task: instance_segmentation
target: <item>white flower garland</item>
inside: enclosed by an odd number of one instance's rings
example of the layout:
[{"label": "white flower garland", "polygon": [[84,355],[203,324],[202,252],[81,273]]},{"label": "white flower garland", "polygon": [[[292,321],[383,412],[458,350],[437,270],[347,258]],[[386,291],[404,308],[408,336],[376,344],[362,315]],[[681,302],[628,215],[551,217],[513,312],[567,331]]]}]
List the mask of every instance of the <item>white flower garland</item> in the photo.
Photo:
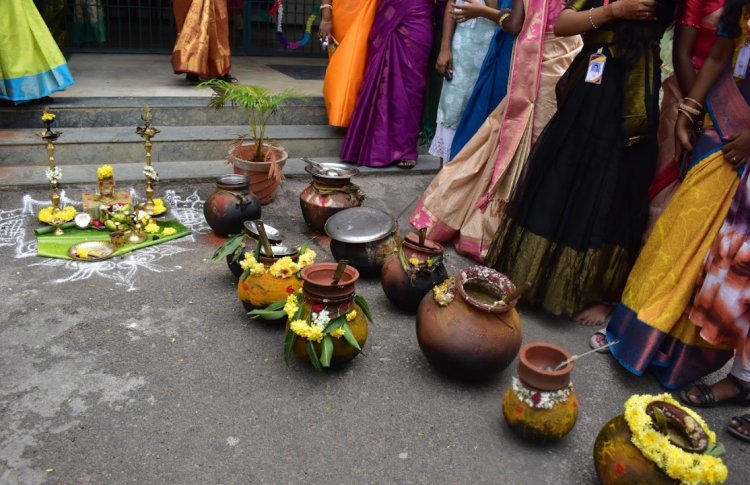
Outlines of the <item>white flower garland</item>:
[{"label": "white flower garland", "polygon": [[571,393],[572,387],[571,383],[564,389],[553,391],[544,391],[532,390],[523,385],[519,378],[514,376],[512,379],[512,389],[520,401],[533,408],[542,409],[551,409],[556,405],[567,401]]},{"label": "white flower garland", "polygon": [[62,173],[61,169],[57,166],[52,169],[46,169],[45,174],[50,184],[57,186],[58,182],[62,177]]},{"label": "white flower garland", "polygon": [[152,166],[147,165],[145,166],[144,167],[143,172],[144,176],[151,180],[155,182],[159,181],[159,177],[157,172],[156,171]]}]

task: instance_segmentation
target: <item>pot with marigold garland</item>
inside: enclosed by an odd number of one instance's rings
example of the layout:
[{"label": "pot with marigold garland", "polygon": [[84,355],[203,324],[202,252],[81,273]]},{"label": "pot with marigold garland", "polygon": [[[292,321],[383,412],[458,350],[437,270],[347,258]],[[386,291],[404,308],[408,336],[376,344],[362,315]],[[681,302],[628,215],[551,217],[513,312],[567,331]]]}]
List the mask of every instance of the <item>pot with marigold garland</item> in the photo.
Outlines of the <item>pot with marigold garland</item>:
[{"label": "pot with marigold garland", "polygon": [[285,301],[279,302],[262,311],[250,312],[255,316],[273,319],[275,310],[287,317],[284,356],[287,362],[292,352],[319,371],[351,360],[363,350],[368,334],[368,320],[371,321],[369,306],[364,297],[356,294],[355,284],[359,277],[359,271],[342,261],[338,265],[334,263],[317,263],[303,269],[301,275],[304,281],[302,292],[289,295]]},{"label": "pot with marigold garland", "polygon": [[[302,287],[302,280],[299,274],[301,270],[314,262],[316,253],[304,244],[298,249],[292,249],[285,246],[269,246],[265,250],[263,244],[258,244],[253,252],[246,252],[240,263],[243,272],[240,276],[237,288],[237,294],[244,307],[248,310],[261,309],[285,299],[289,295],[299,292]],[[285,315],[278,315],[277,320]]]},{"label": "pot with marigold garland", "polygon": [[604,485],[658,485],[665,484],[710,485],[722,483],[727,479],[728,471],[720,456],[725,450],[716,440],[716,436],[698,414],[674,400],[668,393],[658,395],[633,395],[626,401],[623,414],[616,416],[603,427],[596,439],[594,447],[594,462],[599,480]]},{"label": "pot with marigold garland", "polygon": [[444,248],[439,244],[425,239],[426,229],[421,229],[419,234],[411,233],[407,235],[397,251],[386,259],[381,272],[381,281],[384,292],[390,301],[400,309],[412,313],[416,312],[425,294],[448,277],[447,271],[444,265]]}]

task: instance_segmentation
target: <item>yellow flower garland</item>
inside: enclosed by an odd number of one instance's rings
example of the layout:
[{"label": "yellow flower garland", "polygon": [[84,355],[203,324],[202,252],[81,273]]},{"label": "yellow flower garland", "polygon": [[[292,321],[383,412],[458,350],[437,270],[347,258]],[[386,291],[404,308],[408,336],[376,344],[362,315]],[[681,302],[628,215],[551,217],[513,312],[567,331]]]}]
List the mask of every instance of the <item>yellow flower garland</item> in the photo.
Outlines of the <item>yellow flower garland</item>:
[{"label": "yellow flower garland", "polygon": [[267,272],[274,277],[283,279],[289,278],[300,271],[303,268],[313,263],[316,257],[316,253],[311,249],[307,248],[303,254],[299,256],[296,263],[291,257],[284,257],[275,262],[267,269],[264,264],[257,261],[252,253],[246,252],[244,258],[240,263],[240,265],[244,271],[250,271],[250,276],[256,276],[264,274]]},{"label": "yellow flower garland", "polygon": [[68,205],[63,209],[57,209],[51,206],[41,209],[38,214],[38,219],[42,222],[48,224],[53,224],[56,218],[66,222],[73,220],[77,213],[76,209],[72,206]]},{"label": "yellow flower garland", "polygon": [[113,169],[111,165],[106,164],[99,166],[97,169],[97,178],[100,180],[111,178],[113,178]]},{"label": "yellow flower garland", "polygon": [[[290,329],[297,335],[314,341],[319,342],[324,338],[325,334],[322,333],[323,328],[317,325],[311,325],[305,320],[293,320],[299,309],[298,299],[297,294],[293,293],[288,296],[285,304],[283,310],[286,314],[290,322]],[[345,333],[342,327],[329,332],[333,338],[341,338]],[[346,314],[346,321],[352,321],[358,315],[355,309]]]},{"label": "yellow flower garland", "polygon": [[726,466],[720,458],[709,455],[688,452],[674,445],[669,441],[668,437],[654,429],[651,418],[646,411],[648,404],[654,401],[664,401],[677,407],[692,417],[706,433],[709,438],[709,445],[716,443],[716,436],[701,417],[690,409],[682,406],[667,393],[657,395],[633,395],[626,401],[624,417],[632,433],[631,441],[641,452],[648,459],[654,463],[670,477],[689,485],[712,484],[722,483],[726,480],[728,473]]}]

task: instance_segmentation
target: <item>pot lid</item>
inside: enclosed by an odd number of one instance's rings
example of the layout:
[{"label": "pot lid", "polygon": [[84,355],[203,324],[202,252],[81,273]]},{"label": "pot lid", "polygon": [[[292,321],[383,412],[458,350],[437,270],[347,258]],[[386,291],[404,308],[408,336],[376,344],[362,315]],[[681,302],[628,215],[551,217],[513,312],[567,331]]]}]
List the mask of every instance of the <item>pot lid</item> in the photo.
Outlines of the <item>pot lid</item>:
[{"label": "pot lid", "polygon": [[[291,248],[286,246],[280,245],[273,245],[271,247],[274,257],[278,257],[291,256],[296,255],[299,251],[295,248]],[[263,247],[261,245],[260,251],[261,255],[266,255]]]},{"label": "pot lid", "polygon": [[325,225],[325,233],[336,241],[351,243],[366,243],[381,239],[397,230],[396,221],[392,216],[383,211],[368,207],[352,207],[336,213],[328,219]]},{"label": "pot lid", "polygon": [[[271,244],[277,244],[283,241],[284,237],[282,233],[277,229],[269,225],[264,223],[265,232]],[[259,235],[256,227],[253,221],[249,220],[243,223],[245,230],[246,234],[256,240],[259,240]]]},{"label": "pot lid", "polygon": [[239,174],[229,173],[231,174],[225,174],[219,177],[216,184],[227,186],[234,186],[243,187],[248,185],[249,181],[247,176]]},{"label": "pot lid", "polygon": [[342,163],[323,163],[317,162],[313,164],[311,162],[305,166],[305,171],[316,177],[322,178],[323,179],[336,180],[348,179],[359,174],[360,172],[358,168]]}]

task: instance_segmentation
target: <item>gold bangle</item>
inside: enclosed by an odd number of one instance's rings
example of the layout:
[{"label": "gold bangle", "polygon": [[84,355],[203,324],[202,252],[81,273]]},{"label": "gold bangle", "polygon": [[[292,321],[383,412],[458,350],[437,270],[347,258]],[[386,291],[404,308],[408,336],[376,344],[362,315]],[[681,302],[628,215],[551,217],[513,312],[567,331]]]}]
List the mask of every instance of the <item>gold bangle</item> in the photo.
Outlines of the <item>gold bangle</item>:
[{"label": "gold bangle", "polygon": [[507,12],[503,14],[502,14],[498,20],[498,24],[501,28],[502,30],[503,25],[502,25],[505,20],[510,17],[511,14]]},{"label": "gold bangle", "polygon": [[699,116],[701,114],[701,110],[695,108],[686,104],[682,103],[678,104],[678,108],[688,112],[695,116]]},{"label": "gold bangle", "polygon": [[594,8],[590,8],[588,12],[588,18],[593,28],[593,29],[597,29],[600,27],[594,22],[593,17],[593,12]]},{"label": "gold bangle", "polygon": [[702,110],[703,109],[703,105],[701,103],[694,99],[689,97],[684,97],[683,100],[685,102],[690,102],[694,104],[697,108]]},{"label": "gold bangle", "polygon": [[678,108],[678,113],[680,113],[687,117],[691,123],[692,124],[694,125],[695,123],[695,119],[692,114],[685,110],[681,108]]},{"label": "gold bangle", "polygon": [[329,8],[327,9],[332,9],[332,4],[321,4],[320,7],[321,11],[323,9]]}]

